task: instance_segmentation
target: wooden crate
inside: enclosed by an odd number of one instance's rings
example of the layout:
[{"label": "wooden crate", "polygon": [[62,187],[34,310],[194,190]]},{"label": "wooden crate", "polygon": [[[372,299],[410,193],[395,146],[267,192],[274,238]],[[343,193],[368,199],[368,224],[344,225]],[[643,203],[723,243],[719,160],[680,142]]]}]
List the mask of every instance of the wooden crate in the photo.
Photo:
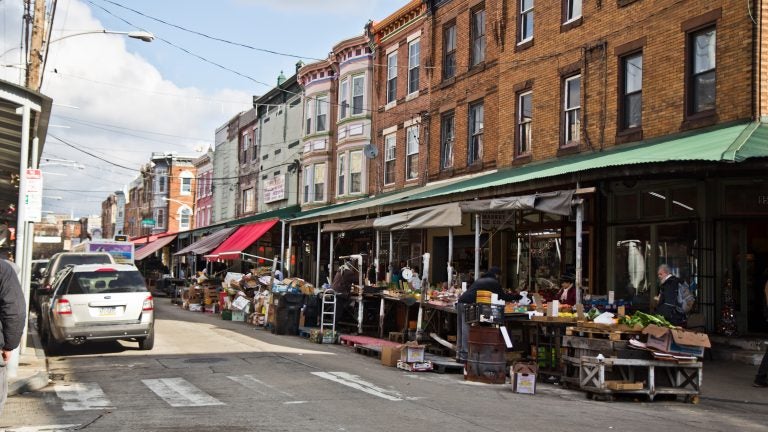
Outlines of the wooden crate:
[{"label": "wooden crate", "polygon": [[605,381],[606,387],[610,390],[618,391],[631,390],[640,390],[644,388],[644,382],[617,381],[619,380],[609,380]]},{"label": "wooden crate", "polygon": [[606,339],[613,341],[619,341],[637,338],[641,335],[641,331],[635,330],[623,330],[608,328],[599,328],[591,327],[575,326],[566,328],[566,335],[571,336],[578,336],[587,338]]}]

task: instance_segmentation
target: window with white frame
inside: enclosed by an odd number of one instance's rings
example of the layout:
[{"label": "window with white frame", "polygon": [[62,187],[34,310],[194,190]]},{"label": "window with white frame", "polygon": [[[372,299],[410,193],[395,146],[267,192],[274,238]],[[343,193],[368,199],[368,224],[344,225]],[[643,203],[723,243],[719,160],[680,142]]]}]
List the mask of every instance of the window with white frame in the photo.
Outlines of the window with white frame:
[{"label": "window with white frame", "polygon": [[168,172],[166,168],[159,168],[155,170],[156,180],[156,191],[159,193],[165,193],[167,189]]},{"label": "window with white frame", "polygon": [[305,135],[310,135],[312,132],[312,124],[313,112],[312,108],[314,104],[314,98],[307,97],[305,105]]},{"label": "window with white frame", "polygon": [[315,202],[321,202],[325,200],[325,190],[326,168],[326,163],[319,163],[313,165],[314,194],[314,198],[313,198]]},{"label": "window with white frame", "polygon": [[484,102],[479,102],[470,105],[469,110],[468,141],[468,166],[482,160],[483,146],[484,118]]},{"label": "window with white frame", "polygon": [[418,177],[419,163],[418,165],[419,159],[418,160],[419,153],[419,127],[417,124],[406,129],[406,180],[414,179]]},{"label": "window with white frame", "polygon": [[349,180],[350,178],[349,191],[350,194],[357,194],[362,193],[362,173],[363,159],[362,150],[351,151],[349,157]]},{"label": "window with white frame", "polygon": [[184,171],[179,174],[180,180],[180,189],[179,191],[180,195],[192,195],[192,183],[193,175],[188,171]]},{"label": "window with white frame", "polygon": [[385,136],[385,153],[384,157],[385,161],[384,184],[392,184],[395,182],[396,148],[396,134],[392,132],[392,134]]},{"label": "window with white frame", "polygon": [[621,118],[621,123],[620,128],[624,130],[634,128],[638,128],[642,126],[642,86],[643,56],[642,52],[638,52],[625,56],[621,60],[622,74],[620,110]]},{"label": "window with white frame", "polygon": [[691,56],[688,67],[690,71],[689,84],[689,115],[716,109],[716,27],[712,26],[695,32],[689,35],[689,51]]},{"label": "window with white frame", "polygon": [[318,96],[316,99],[316,132],[323,132],[327,130],[328,96]]},{"label": "window with white frame", "polygon": [[452,111],[442,114],[441,119],[441,169],[451,168],[453,165],[453,150],[455,138],[455,113]]},{"label": "window with white frame", "polygon": [[565,79],[564,86],[564,144],[565,146],[579,143],[580,139],[580,101],[581,97],[580,92],[580,75],[575,75]]},{"label": "window with white frame", "polygon": [[398,71],[397,66],[397,50],[388,55],[387,60],[387,103],[390,103],[396,101],[397,95],[397,75]]},{"label": "window with white frame", "polygon": [[486,15],[485,9],[472,11],[471,24],[471,30],[470,34],[471,40],[471,48],[470,65],[475,66],[485,60],[485,56],[486,42],[485,37]]},{"label": "window with white frame", "polygon": [[454,77],[456,70],[456,24],[451,24],[444,29],[443,46],[444,50],[443,63],[443,79],[448,79]]},{"label": "window with white frame", "polygon": [[253,135],[252,142],[253,144],[252,149],[251,160],[254,161],[258,159],[259,157],[259,150],[260,136],[258,128],[253,130]]},{"label": "window with white frame", "polygon": [[307,203],[311,202],[311,198],[310,193],[312,185],[313,176],[312,171],[312,165],[308,165],[303,168],[304,178],[304,186],[303,203]]},{"label": "window with white frame", "polygon": [[533,39],[534,31],[534,0],[519,0],[520,2],[519,29],[518,42],[523,43]]},{"label": "window with white frame", "polygon": [[341,196],[345,194],[345,188],[346,184],[345,180],[346,178],[345,176],[347,168],[345,161],[346,161],[346,155],[347,154],[343,153],[338,156],[337,170],[338,172],[338,182],[337,180],[338,185],[337,189],[338,189],[337,195]]},{"label": "window with white frame", "polygon": [[242,154],[241,163],[246,163],[248,159],[247,160],[248,148],[250,147],[251,143],[251,136],[250,132],[247,132],[242,135]]},{"label": "window with white frame", "polygon": [[518,132],[517,141],[518,143],[516,155],[526,155],[530,153],[532,144],[532,91],[528,91],[518,95],[518,104],[517,108],[518,116],[517,120],[518,126]]},{"label": "window with white frame", "polygon": [[365,75],[357,75],[352,78],[352,115],[358,115],[364,113],[364,101],[365,79]]},{"label": "window with white frame", "polygon": [[409,43],[408,50],[409,54],[408,67],[408,94],[411,94],[419,90],[419,73],[420,51],[420,39],[415,39]]},{"label": "window with white frame", "polygon": [[189,230],[191,226],[191,211],[188,207],[184,207],[179,210],[179,230]]},{"label": "window with white frame", "polygon": [[341,82],[339,88],[339,119],[345,119],[348,114],[348,108],[349,100],[348,102],[349,86],[349,78],[344,78]]},{"label": "window with white frame", "polygon": [[567,23],[576,20],[582,16],[582,0],[562,0],[565,2],[564,7],[564,22]]},{"label": "window with white frame", "polygon": [[254,188],[249,188],[242,191],[242,212],[245,213],[253,212],[255,208],[255,192]]},{"label": "window with white frame", "polygon": [[165,228],[166,226],[165,210],[161,208],[160,208],[156,210],[155,221],[155,228]]}]

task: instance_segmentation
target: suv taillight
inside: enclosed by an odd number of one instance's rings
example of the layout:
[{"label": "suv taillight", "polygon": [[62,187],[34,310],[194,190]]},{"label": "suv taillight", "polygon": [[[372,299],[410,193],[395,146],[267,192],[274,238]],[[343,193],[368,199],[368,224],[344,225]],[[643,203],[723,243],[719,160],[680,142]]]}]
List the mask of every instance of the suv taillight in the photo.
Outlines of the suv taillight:
[{"label": "suv taillight", "polygon": [[72,315],[72,310],[71,305],[68,300],[64,299],[58,299],[54,308],[54,313],[61,315]]},{"label": "suv taillight", "polygon": [[153,310],[153,297],[150,295],[144,300],[143,305],[143,311],[149,311]]}]

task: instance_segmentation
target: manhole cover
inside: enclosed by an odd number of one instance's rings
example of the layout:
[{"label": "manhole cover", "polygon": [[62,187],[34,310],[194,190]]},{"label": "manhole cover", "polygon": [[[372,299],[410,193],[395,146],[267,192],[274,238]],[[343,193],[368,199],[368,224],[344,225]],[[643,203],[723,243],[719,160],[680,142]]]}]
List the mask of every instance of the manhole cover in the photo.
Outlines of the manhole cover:
[{"label": "manhole cover", "polygon": [[194,359],[190,359],[184,360],[184,363],[191,363],[195,364],[204,363],[216,363],[223,362],[227,361],[227,359],[221,358],[192,358]]}]

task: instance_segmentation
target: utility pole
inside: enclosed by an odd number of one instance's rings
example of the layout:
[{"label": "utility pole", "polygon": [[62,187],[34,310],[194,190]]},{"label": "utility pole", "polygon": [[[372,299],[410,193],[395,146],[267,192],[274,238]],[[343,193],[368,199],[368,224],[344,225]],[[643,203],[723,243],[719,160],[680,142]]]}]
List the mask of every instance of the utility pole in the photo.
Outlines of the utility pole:
[{"label": "utility pole", "polygon": [[35,0],[32,28],[26,82],[26,87],[35,91],[39,91],[40,84],[42,59],[43,59],[42,50],[43,42],[45,38],[45,0]]}]

